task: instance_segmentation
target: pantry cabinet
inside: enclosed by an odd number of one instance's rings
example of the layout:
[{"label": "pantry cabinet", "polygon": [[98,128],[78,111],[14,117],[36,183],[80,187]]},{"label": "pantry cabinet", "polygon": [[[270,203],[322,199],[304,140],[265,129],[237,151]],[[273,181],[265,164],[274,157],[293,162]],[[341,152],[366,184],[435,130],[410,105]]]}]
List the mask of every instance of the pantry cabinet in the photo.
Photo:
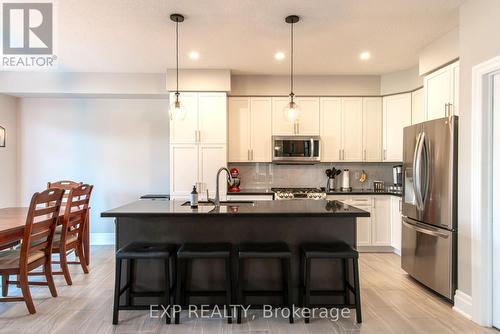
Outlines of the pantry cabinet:
[{"label": "pantry cabinet", "polygon": [[272,98],[272,135],[319,135],[320,129],[320,116],[319,97],[299,97],[295,98],[295,101],[298,105],[300,109],[300,115],[298,120],[294,123],[287,118],[284,112],[285,108],[289,102],[289,98],[281,97]]},{"label": "pantry cabinet", "polygon": [[407,93],[403,94],[400,94],[383,97],[383,162],[401,162],[403,153],[403,131],[404,127],[411,125],[412,106],[411,93]]},{"label": "pantry cabinet", "polygon": [[[192,144],[173,144],[170,148],[170,159],[171,163],[170,176],[170,195],[172,199],[187,199],[192,190],[192,186],[196,185],[199,195],[206,198],[207,189],[211,197],[215,197],[216,187],[216,174],[219,168],[227,165],[226,152],[226,144],[204,144],[200,145]],[[225,194],[226,188],[226,179],[222,177],[220,183],[221,194]]]},{"label": "pantry cabinet", "polygon": [[[227,98],[225,93],[181,93],[180,98],[186,109],[186,118],[179,120],[171,120],[170,125],[170,194],[172,199],[186,199],[192,190],[193,184],[197,186],[198,191],[203,197],[209,190],[210,196],[214,196],[216,187],[215,180],[216,173],[219,168],[227,165]],[[175,100],[175,95],[171,93],[170,98]],[[221,186],[225,190],[225,179]]]},{"label": "pantry cabinet", "polygon": [[458,61],[435,71],[429,74],[424,77],[425,104],[426,120],[436,119],[453,115],[458,115],[459,67],[459,63]]},{"label": "pantry cabinet", "polygon": [[427,120],[424,105],[424,89],[422,88],[412,92],[411,98],[412,102],[412,124],[416,124],[424,122]]},{"label": "pantry cabinet", "polygon": [[231,162],[271,162],[271,145],[272,129],[271,125],[272,109],[272,102],[271,98],[263,97],[230,97],[228,104],[229,108],[228,119],[229,126],[228,159]]},{"label": "pantry cabinet", "polygon": [[[180,93],[180,102],[184,105],[186,112],[184,119],[174,120],[170,120],[170,143],[177,144],[200,143],[227,143],[227,137],[225,129],[227,128],[227,97],[225,93]],[[170,97],[171,101],[175,100],[175,95],[171,92]]]},{"label": "pantry cabinet", "polygon": [[374,213],[372,233],[372,239],[371,244],[375,246],[391,246],[391,202],[389,196],[374,196]]}]

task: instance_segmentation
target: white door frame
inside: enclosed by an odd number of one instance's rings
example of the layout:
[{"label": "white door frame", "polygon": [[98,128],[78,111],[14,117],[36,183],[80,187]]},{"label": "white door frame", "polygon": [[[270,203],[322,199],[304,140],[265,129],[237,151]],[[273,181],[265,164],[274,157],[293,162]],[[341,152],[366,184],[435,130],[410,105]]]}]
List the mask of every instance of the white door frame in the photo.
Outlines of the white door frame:
[{"label": "white door frame", "polygon": [[492,174],[492,145],[493,141],[492,130],[492,87],[493,75],[500,71],[500,56],[474,66],[472,71],[471,150],[471,209],[471,268],[472,290],[472,320],[483,326],[492,326],[492,295],[493,289],[492,274],[493,270],[492,261],[493,250],[492,227],[492,189],[490,181]]}]

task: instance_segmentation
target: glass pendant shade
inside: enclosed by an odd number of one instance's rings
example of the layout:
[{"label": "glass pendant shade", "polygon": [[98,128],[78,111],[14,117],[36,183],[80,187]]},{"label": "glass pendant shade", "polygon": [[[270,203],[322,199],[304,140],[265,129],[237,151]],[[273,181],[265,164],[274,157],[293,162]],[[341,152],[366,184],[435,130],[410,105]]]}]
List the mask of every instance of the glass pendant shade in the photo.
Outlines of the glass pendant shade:
[{"label": "glass pendant shade", "polygon": [[5,127],[4,129],[1,125],[0,127],[0,147],[5,147],[5,142],[6,132]]},{"label": "glass pendant shade", "polygon": [[295,102],[291,101],[286,104],[286,105],[283,111],[284,113],[285,119],[286,119],[291,123],[296,123],[300,120],[301,112],[299,105]]},{"label": "glass pendant shade", "polygon": [[186,115],[187,112],[185,107],[177,97],[170,105],[169,113],[170,117],[170,120],[175,121],[181,121],[185,119]]}]

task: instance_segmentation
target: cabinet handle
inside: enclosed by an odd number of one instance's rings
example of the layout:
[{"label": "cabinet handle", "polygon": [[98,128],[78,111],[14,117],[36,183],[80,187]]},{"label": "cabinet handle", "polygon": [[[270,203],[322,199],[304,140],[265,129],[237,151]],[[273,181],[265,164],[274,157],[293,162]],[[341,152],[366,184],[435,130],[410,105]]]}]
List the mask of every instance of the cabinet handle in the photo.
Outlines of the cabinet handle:
[{"label": "cabinet handle", "polygon": [[367,161],[366,160],[366,150],[365,148],[363,155],[364,155],[363,160]]},{"label": "cabinet handle", "polygon": [[340,148],[339,151],[339,160],[342,160],[342,152],[341,154],[342,150]]},{"label": "cabinet handle", "polygon": [[250,157],[250,149],[247,149],[247,160],[251,161],[249,160],[251,160]]},{"label": "cabinet handle", "polygon": [[254,159],[254,152],[252,148],[251,150],[251,158],[252,162]]},{"label": "cabinet handle", "polygon": [[384,149],[383,152],[383,160],[386,160],[387,158],[386,149]]},{"label": "cabinet handle", "polygon": [[401,214],[402,210],[402,200],[399,200],[399,211]]},{"label": "cabinet handle", "polygon": [[300,125],[301,124],[297,123],[297,134],[300,134]]},{"label": "cabinet handle", "polygon": [[345,151],[346,150],[342,149],[342,160],[345,160]]}]

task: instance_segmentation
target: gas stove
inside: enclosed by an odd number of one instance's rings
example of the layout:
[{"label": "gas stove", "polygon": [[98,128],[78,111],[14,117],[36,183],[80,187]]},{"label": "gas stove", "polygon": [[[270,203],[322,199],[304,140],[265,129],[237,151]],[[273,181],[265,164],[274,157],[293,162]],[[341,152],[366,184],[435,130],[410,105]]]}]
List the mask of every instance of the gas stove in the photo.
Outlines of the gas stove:
[{"label": "gas stove", "polygon": [[270,188],[274,193],[274,199],[277,200],[305,199],[310,199],[317,200],[326,199],[326,192],[320,189],[316,188]]}]

